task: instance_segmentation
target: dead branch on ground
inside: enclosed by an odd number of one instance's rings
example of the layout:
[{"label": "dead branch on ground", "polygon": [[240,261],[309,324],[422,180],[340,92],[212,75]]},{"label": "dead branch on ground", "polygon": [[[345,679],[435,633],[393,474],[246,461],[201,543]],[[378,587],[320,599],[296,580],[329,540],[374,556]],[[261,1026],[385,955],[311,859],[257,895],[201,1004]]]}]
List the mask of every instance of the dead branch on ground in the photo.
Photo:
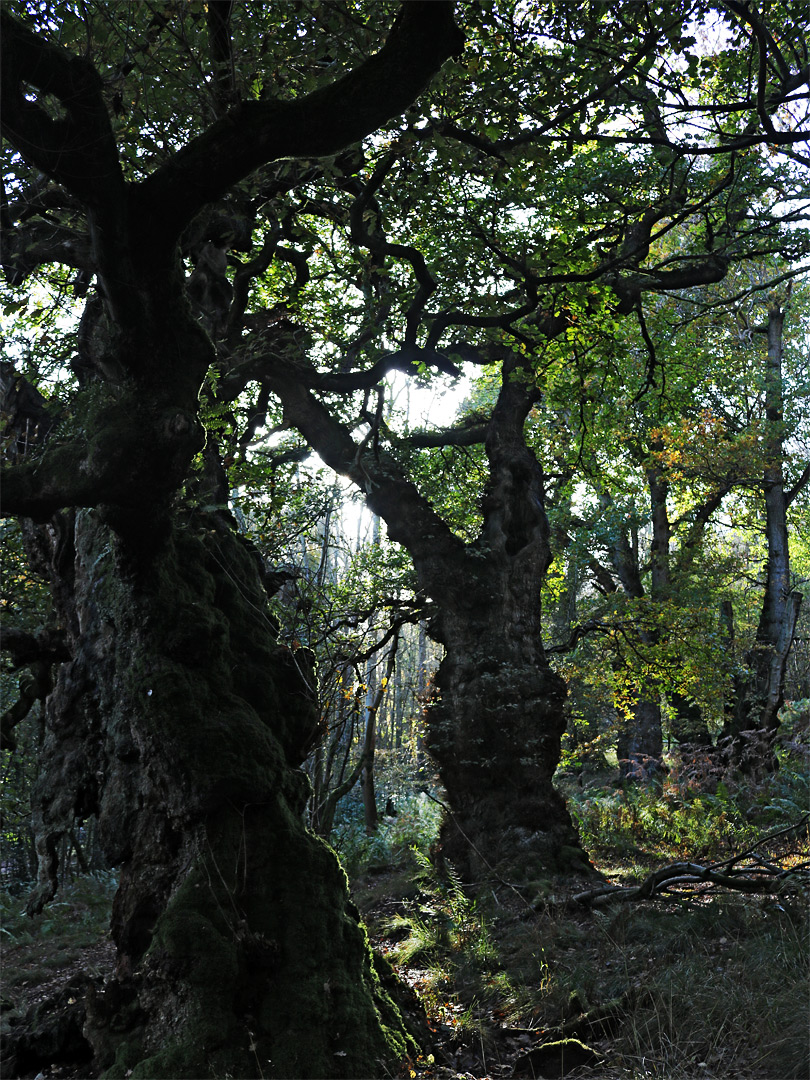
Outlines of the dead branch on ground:
[{"label": "dead branch on ground", "polygon": [[642,883],[636,886],[607,885],[577,894],[571,899],[586,906],[603,906],[614,903],[639,901],[669,897],[681,899],[697,896],[723,889],[761,895],[777,895],[791,888],[810,889],[810,861],[787,866],[772,858],[766,858],[760,852],[766,845],[807,828],[810,818],[808,812],[798,821],[762,838],[743,851],[725,860],[704,865],[694,862],[672,863],[651,873]]}]

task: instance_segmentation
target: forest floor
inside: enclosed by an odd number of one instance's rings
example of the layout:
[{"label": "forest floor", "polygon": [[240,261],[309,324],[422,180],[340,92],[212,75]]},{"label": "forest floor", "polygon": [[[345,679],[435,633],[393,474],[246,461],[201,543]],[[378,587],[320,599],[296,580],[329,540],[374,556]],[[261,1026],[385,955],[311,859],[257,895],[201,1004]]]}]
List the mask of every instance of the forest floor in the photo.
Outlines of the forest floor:
[{"label": "forest floor", "polygon": [[[589,1077],[601,1080],[805,1080],[810,1074],[810,985],[808,981],[808,945],[810,941],[807,896],[798,891],[766,898],[706,889],[639,903],[587,908],[573,898],[591,883],[567,881],[545,896],[529,900],[501,884],[479,892],[473,901],[453,882],[441,882],[421,865],[417,873],[404,868],[368,873],[354,883],[354,894],[376,947],[415,992],[427,1012],[433,1047],[405,1066],[401,1076],[429,1080],[475,1080],[504,1077]],[[598,866],[609,882],[633,885],[662,863],[637,850]],[[806,835],[803,842],[789,841],[769,857],[806,862]]]},{"label": "forest floor", "polygon": [[89,1048],[81,1033],[84,1012],[81,1000],[90,982],[100,983],[114,973],[116,950],[109,936],[109,924],[116,879],[111,873],[79,876],[62,886],[58,898],[32,919],[24,914],[26,893],[0,892],[2,955],[2,991],[0,995],[0,1034],[3,1042],[14,1043],[18,1066],[13,1074],[4,1067],[2,1080],[12,1080],[12,1076],[86,1080],[93,1076],[88,1064]]},{"label": "forest floor", "polygon": [[[588,882],[567,881],[531,898],[497,882],[471,896],[455,880],[439,877],[419,852],[401,851],[398,859],[355,874],[352,890],[378,954],[387,960],[410,990],[402,993],[402,1005],[414,1020],[422,1008],[428,1017],[420,1032],[421,1053],[404,1063],[400,1076],[409,1080],[496,1080],[501,1077],[585,1077],[606,1080],[802,1080],[810,1074],[808,1023],[808,897],[799,889],[787,888],[777,896],[763,897],[705,889],[649,901],[590,909],[573,898]],[[30,1053],[14,1075],[42,1080],[92,1077],[81,1041],[81,987],[112,972],[114,954],[106,932],[114,880],[109,874],[77,879],[34,921],[19,917],[24,898],[3,896],[3,1036],[26,1018]],[[603,845],[595,860],[609,882],[633,884],[678,852],[636,847],[626,842]],[[783,865],[808,862],[807,832],[785,838],[762,855]],[[45,1031],[55,1042],[49,1059]]]}]

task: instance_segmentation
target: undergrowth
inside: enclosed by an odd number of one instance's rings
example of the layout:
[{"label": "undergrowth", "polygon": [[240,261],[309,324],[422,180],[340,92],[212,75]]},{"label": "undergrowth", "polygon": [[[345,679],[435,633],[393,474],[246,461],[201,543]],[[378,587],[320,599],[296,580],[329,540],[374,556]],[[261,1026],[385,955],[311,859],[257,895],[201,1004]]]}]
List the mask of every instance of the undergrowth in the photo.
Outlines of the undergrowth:
[{"label": "undergrowth", "polygon": [[775,1080],[806,1077],[809,1067],[807,1025],[808,921],[803,904],[774,903],[738,896],[716,898],[691,908],[630,908],[594,916],[595,970],[584,982],[593,1000],[619,998],[612,1049],[618,1061],[636,1071],[645,1062],[646,1075],[664,1080],[690,1080],[694,1077],[752,1077]]},{"label": "undergrowth", "polygon": [[421,790],[398,796],[395,816],[381,816],[377,831],[370,836],[365,832],[362,801],[358,792],[354,792],[341,803],[337,823],[330,840],[350,878],[367,871],[409,863],[410,853],[414,850],[426,855],[439,833],[442,815],[441,806]]},{"label": "undergrowth", "polygon": [[[397,794],[395,816],[382,817],[376,835],[365,835],[360,798],[345,799],[333,841],[354,883],[354,894],[377,945],[421,999],[437,1042],[433,1062],[428,1047],[415,1075],[421,1078],[509,1075],[516,1061],[534,1045],[563,1037],[581,1039],[598,1054],[600,1080],[803,1080],[810,1072],[807,1025],[807,980],[810,957],[807,899],[797,888],[769,897],[714,893],[675,896],[595,911],[574,904],[564,882],[537,902],[496,881],[472,893],[450,867],[440,875],[428,856],[441,824],[440,807],[425,792]],[[808,803],[808,777],[786,759],[778,773],[759,784],[731,785],[673,766],[661,787],[625,789],[607,785],[567,786],[568,803],[587,848],[600,868],[623,883],[669,861],[723,859],[801,817]],[[48,982],[55,967],[65,966],[106,935],[115,876],[97,873],[67,884],[55,902],[32,921],[22,913],[23,900],[0,892],[0,911],[6,976],[3,997],[12,1011],[31,987]],[[807,830],[757,854],[788,864],[809,859]]]},{"label": "undergrowth", "polygon": [[450,956],[455,953],[466,953],[484,961],[491,953],[485,921],[480,914],[477,901],[469,896],[451,864],[445,864],[445,875],[440,877],[427,857],[414,848],[413,853],[416,867],[415,880],[420,888],[418,899],[407,901],[403,912],[393,916],[387,923],[387,930],[399,939],[392,951],[397,961],[404,964]]},{"label": "undergrowth", "polygon": [[[354,890],[369,919],[373,937],[421,999],[451,1069],[471,1076],[506,1075],[530,1046],[560,1038],[581,1038],[600,1055],[599,1076],[606,1080],[801,1080],[810,1074],[807,997],[810,932],[807,897],[790,881],[778,896],[761,897],[712,891],[593,911],[572,902],[564,884],[535,906],[498,882],[472,895],[452,873],[439,877],[421,845],[404,869],[400,850],[397,875],[371,874]],[[595,863],[623,884],[673,860],[723,860],[802,818],[808,802],[807,776],[787,759],[779,771],[762,782],[731,785],[674,764],[660,788],[567,787],[568,804]],[[809,861],[807,828],[757,849],[757,854],[789,866]],[[427,1065],[416,1074],[421,1077],[450,1075]],[[377,867],[357,859],[360,870]]]},{"label": "undergrowth", "polygon": [[25,913],[25,896],[0,890],[0,935],[5,949],[18,945],[29,944],[49,938],[58,938],[62,944],[82,944],[96,941],[100,933],[106,933],[109,923],[112,900],[117,887],[117,875],[110,871],[98,871],[78,876],[72,881],[62,885],[55,900],[46,905],[41,913],[32,917]]},{"label": "undergrowth", "polygon": [[40,914],[30,917],[25,912],[25,897],[0,890],[0,939],[2,943],[4,973],[3,982],[3,999],[5,1006],[13,1011],[20,997],[30,988],[47,981],[55,971],[64,968],[80,958],[85,950],[92,948],[108,938],[112,901],[117,885],[116,875],[111,872],[95,872],[80,876],[61,887],[56,900],[47,905]]},{"label": "undergrowth", "polygon": [[806,773],[786,766],[760,784],[740,784],[732,788],[721,780],[710,785],[711,791],[689,776],[673,771],[661,787],[594,787],[582,789],[572,784],[563,784],[570,811],[578,827],[583,845],[596,860],[642,852],[651,860],[688,857],[694,859],[723,857],[754,842],[770,827],[799,819],[810,804],[810,784]]},{"label": "undergrowth", "polygon": [[374,923],[374,911],[369,913],[376,942],[419,995],[433,1025],[435,1036],[456,1069],[475,1076],[492,1075],[493,1065],[505,1070],[525,1046],[570,1036],[582,1039],[600,1055],[603,1080],[732,1080],[803,1080],[808,1074],[807,992],[810,932],[806,902],[800,894],[765,899],[741,895],[683,898],[593,912],[557,901],[531,913],[510,891],[497,889],[472,897],[454,876],[439,878],[427,860],[419,860],[415,872],[420,891],[395,914]]},{"label": "undergrowth", "polygon": [[471,1031],[480,1032],[481,1019],[475,998],[480,988],[498,966],[488,923],[479,900],[470,894],[451,865],[445,862],[442,875],[438,874],[428,857],[414,847],[410,875],[416,894],[399,902],[399,910],[381,920],[378,928],[382,936],[380,942],[383,952],[417,992],[430,1021],[457,1037]]}]

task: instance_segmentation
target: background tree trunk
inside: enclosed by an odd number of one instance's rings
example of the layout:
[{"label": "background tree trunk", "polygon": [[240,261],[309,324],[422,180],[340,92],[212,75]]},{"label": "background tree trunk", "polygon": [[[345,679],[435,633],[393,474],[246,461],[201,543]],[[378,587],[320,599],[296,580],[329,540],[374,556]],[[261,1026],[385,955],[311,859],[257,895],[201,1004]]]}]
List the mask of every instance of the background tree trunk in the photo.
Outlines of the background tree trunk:
[{"label": "background tree trunk", "polygon": [[765,399],[767,430],[764,446],[766,461],[763,477],[767,555],[765,592],[754,646],[745,655],[747,674],[736,680],[736,699],[731,721],[725,730],[728,764],[744,773],[775,769],[777,763],[771,747],[779,723],[778,714],[784,702],[784,689],[788,657],[793,640],[802,600],[801,593],[791,590],[791,580],[787,522],[787,511],[790,499],[785,490],[783,470],[782,340],[784,313],[778,303],[772,303],[768,309]]},{"label": "background tree trunk", "polygon": [[623,720],[620,729],[617,744],[617,755],[619,762],[619,773],[622,781],[646,783],[660,777],[662,770],[663,743],[661,721],[661,709],[659,703],[648,699],[642,699],[635,703],[631,717]]},{"label": "background tree trunk", "polygon": [[[660,775],[662,768],[663,743],[660,704],[652,688],[645,692],[641,691],[633,706],[631,714],[620,718],[617,751],[620,780],[630,783],[646,783]],[[639,561],[638,538],[635,531],[631,540],[626,529],[619,529],[611,548],[611,558],[615,572],[627,596],[638,600],[645,596]],[[650,590],[660,590],[665,576],[669,528],[665,505],[662,512],[661,500],[666,498],[666,486],[659,482],[654,471],[648,470],[647,477],[650,488],[651,512],[653,523],[653,547],[652,558],[654,582]],[[638,630],[638,640],[644,644],[655,644],[657,637],[644,630]],[[602,502],[606,509],[613,502],[608,493],[603,493]]]},{"label": "background tree trunk", "polygon": [[378,657],[375,655],[366,662],[366,684],[364,705],[365,729],[363,749],[362,791],[365,829],[367,835],[373,835],[378,829],[378,812],[375,788],[374,773],[379,705],[379,692],[377,668]]},{"label": "background tree trunk", "polygon": [[673,711],[670,726],[672,734],[682,746],[690,746],[707,748],[712,746],[712,740],[703,711],[698,703],[694,702],[681,693],[673,691],[669,693],[668,698]]}]

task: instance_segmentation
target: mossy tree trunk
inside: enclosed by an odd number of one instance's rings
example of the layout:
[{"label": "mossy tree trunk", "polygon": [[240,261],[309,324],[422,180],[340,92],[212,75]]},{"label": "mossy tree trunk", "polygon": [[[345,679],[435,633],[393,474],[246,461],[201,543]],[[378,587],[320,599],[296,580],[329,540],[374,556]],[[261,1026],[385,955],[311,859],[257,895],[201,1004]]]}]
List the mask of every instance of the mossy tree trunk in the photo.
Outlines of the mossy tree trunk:
[{"label": "mossy tree trunk", "polygon": [[79,815],[97,814],[102,845],[121,873],[111,927],[118,950],[118,974],[89,1004],[86,1031],[105,1075],[145,1077],[379,1075],[409,1049],[401,1020],[378,983],[365,934],[349,901],[344,875],[329,849],[304,829],[302,816],[309,783],[300,768],[316,726],[308,653],[279,648],[260,579],[260,560],[222,517],[191,512],[176,517],[163,547],[146,564],[130,559],[126,546],[90,510],[65,521],[58,557],[63,572],[72,569],[72,588],[62,592],[74,659],[62,667],[47,707],[46,741],[35,800],[41,873],[38,901],[46,900],[55,887],[57,841]]}]

